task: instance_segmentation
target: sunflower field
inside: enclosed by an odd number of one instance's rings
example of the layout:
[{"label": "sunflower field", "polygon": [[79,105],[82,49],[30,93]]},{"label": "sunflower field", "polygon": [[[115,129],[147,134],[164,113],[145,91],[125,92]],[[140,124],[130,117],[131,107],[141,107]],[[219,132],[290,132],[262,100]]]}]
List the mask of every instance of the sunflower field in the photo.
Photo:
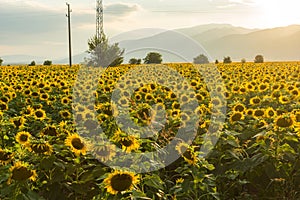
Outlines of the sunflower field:
[{"label": "sunflower field", "polygon": [[101,68],[93,68],[77,65],[71,67],[62,65],[44,66],[0,66],[0,199],[43,200],[158,199],[164,200],[233,199],[300,199],[300,63],[294,62],[256,63],[243,63],[195,65],[187,63],[170,63],[159,65],[121,65],[117,67]]}]

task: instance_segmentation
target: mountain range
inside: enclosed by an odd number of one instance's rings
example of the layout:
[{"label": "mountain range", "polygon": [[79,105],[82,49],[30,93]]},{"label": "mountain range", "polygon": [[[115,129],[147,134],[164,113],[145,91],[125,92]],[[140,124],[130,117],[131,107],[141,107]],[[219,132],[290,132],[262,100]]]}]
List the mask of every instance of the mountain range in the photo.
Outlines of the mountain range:
[{"label": "mountain range", "polygon": [[[280,27],[265,29],[252,29],[233,26],[229,24],[208,24],[198,26],[160,32],[156,32],[151,35],[148,34],[144,37],[137,33],[140,36],[135,40],[135,34],[128,34],[121,37],[121,41],[117,41],[120,47],[125,49],[124,63],[128,63],[128,60],[133,57],[138,58],[144,58],[149,51],[155,51],[161,53],[164,62],[192,62],[194,57],[202,53],[208,56],[211,61],[217,60],[222,61],[225,56],[230,56],[233,61],[240,61],[243,57],[248,61],[253,61],[255,56],[259,54],[263,55],[266,61],[300,61],[300,25],[292,25],[284,27]],[[18,55],[11,55],[9,56],[2,56],[6,63],[28,63],[32,60],[34,56]],[[73,56],[73,63],[81,63],[88,54],[84,53]],[[68,58],[53,60],[53,63],[62,64],[68,63]]]}]

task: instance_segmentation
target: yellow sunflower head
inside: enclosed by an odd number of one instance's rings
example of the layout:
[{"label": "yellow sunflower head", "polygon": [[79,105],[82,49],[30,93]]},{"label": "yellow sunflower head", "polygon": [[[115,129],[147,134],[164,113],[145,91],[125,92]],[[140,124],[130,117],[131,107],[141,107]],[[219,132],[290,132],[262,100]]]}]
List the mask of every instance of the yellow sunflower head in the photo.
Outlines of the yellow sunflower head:
[{"label": "yellow sunflower head", "polygon": [[74,152],[75,155],[78,156],[81,154],[84,155],[86,154],[87,147],[85,143],[81,137],[77,134],[72,134],[67,137],[65,141],[65,145],[70,147],[72,152]]},{"label": "yellow sunflower head", "polygon": [[8,180],[8,184],[9,184],[13,181],[12,180],[21,182],[24,181],[28,180],[35,181],[37,176],[37,174],[35,170],[30,169],[30,166],[26,163],[25,163],[18,161],[12,166],[11,166],[9,170],[10,170],[11,174]]},{"label": "yellow sunflower head", "polygon": [[20,144],[25,145],[25,146],[29,144],[31,136],[31,135],[30,133],[25,131],[20,131],[22,132],[18,132],[16,136],[16,141]]},{"label": "yellow sunflower head", "polygon": [[274,126],[275,130],[281,129],[292,128],[294,127],[296,123],[296,119],[294,115],[292,114],[286,115],[288,114],[283,114],[285,115],[281,115],[277,117],[274,121]]},{"label": "yellow sunflower head", "polygon": [[233,112],[230,117],[230,123],[233,124],[238,121],[240,121],[244,120],[244,114],[241,112]]},{"label": "yellow sunflower head", "polygon": [[105,188],[107,189],[107,192],[114,195],[119,193],[132,190],[135,185],[139,182],[139,176],[134,174],[134,173],[126,171],[121,171],[117,170],[111,173],[110,173],[106,179],[104,179]]},{"label": "yellow sunflower head", "polygon": [[44,120],[46,117],[46,112],[42,109],[40,108],[34,111],[34,118],[40,120]]}]

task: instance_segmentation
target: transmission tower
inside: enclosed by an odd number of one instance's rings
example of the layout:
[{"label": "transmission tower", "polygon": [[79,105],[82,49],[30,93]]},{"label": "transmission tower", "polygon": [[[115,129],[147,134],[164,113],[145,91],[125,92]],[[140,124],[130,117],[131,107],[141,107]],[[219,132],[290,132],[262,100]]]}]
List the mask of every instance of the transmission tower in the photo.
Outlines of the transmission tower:
[{"label": "transmission tower", "polygon": [[102,0],[95,0],[97,1],[96,16],[96,37],[101,40],[104,36],[103,23],[103,7]]}]

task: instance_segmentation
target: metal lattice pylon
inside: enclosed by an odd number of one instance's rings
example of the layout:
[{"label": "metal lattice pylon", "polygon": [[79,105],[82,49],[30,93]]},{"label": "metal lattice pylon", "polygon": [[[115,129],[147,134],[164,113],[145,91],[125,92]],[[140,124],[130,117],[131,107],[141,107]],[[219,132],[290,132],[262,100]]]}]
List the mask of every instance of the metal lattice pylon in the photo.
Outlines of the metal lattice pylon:
[{"label": "metal lattice pylon", "polygon": [[96,37],[101,40],[102,39],[104,35],[103,24],[103,7],[102,0],[97,0],[96,17]]}]

